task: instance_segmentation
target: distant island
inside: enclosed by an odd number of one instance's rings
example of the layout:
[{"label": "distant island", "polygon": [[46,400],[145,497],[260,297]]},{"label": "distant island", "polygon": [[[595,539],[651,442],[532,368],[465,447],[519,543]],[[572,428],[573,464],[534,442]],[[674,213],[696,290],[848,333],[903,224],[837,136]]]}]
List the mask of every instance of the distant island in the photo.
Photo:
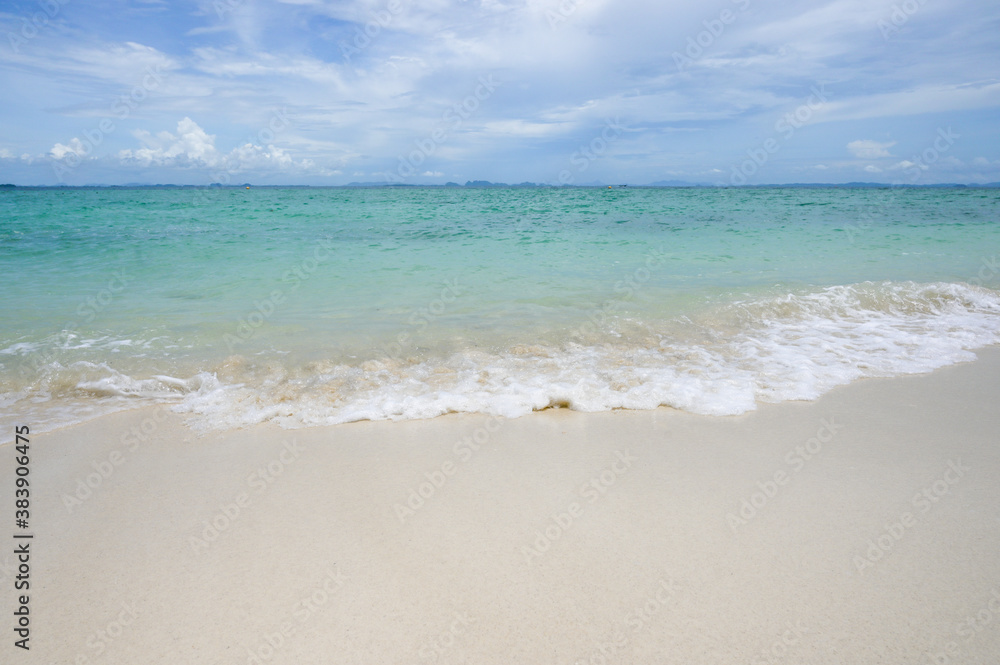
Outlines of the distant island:
[{"label": "distant island", "polygon": [[496,188],[514,189],[535,188],[612,188],[616,189],[671,188],[764,189],[791,188],[841,189],[882,188],[940,189],[945,188],[1000,188],[1000,182],[980,184],[946,183],[924,184],[899,184],[868,182],[828,183],[785,183],[736,185],[686,182],[674,180],[653,182],[646,184],[621,184],[596,182],[577,184],[552,184],[528,182],[513,184],[483,180],[470,180],[463,185],[453,182],[442,184],[426,184],[396,183],[384,181],[362,182],[353,182],[343,185],[255,185],[251,183],[233,184],[213,183],[209,185],[195,185],[128,183],[121,185],[92,184],[82,185],[26,185],[0,184],[0,190],[23,189],[218,189],[278,188],[285,189],[295,188],[310,189],[367,188]]}]

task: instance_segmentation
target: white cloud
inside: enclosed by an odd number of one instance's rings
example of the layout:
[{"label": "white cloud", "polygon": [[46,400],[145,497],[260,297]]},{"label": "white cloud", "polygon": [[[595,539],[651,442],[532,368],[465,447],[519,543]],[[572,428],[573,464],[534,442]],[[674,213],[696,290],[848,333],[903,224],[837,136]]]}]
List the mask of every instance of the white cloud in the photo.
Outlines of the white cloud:
[{"label": "white cloud", "polygon": [[444,173],[439,171],[426,171],[420,175],[427,177],[441,177],[445,174]]},{"label": "white cloud", "polygon": [[887,149],[897,144],[894,142],[887,142],[883,143],[872,140],[856,140],[847,144],[848,150],[856,157],[860,159],[874,159],[891,156]]},{"label": "white cloud", "polygon": [[91,149],[88,145],[84,145],[79,138],[74,137],[65,145],[57,142],[50,150],[49,155],[57,160],[61,160],[70,155],[85,156]]},{"label": "white cloud", "polygon": [[248,142],[238,146],[227,153],[220,152],[215,145],[216,136],[208,133],[190,118],[186,117],[178,122],[176,134],[164,131],[154,135],[144,130],[136,130],[133,135],[146,145],[142,148],[121,150],[117,156],[125,163],[142,166],[203,167],[223,169],[231,173],[249,171],[290,171],[313,172],[316,166],[312,160],[304,159],[297,161],[285,150],[272,144],[263,146]]},{"label": "white cloud", "polygon": [[993,82],[981,85],[947,84],[919,85],[899,91],[867,95],[859,95],[843,100],[832,100],[824,106],[825,113],[823,121],[839,121],[960,111],[985,108],[994,108],[1000,104],[1000,83]]},{"label": "white cloud", "polygon": [[238,171],[267,169],[286,170],[294,166],[295,162],[289,154],[280,148],[270,145],[266,148],[253,144],[247,143],[236,148],[227,155],[224,160],[228,169]]},{"label": "white cloud", "polygon": [[484,130],[491,135],[519,136],[526,137],[545,137],[555,134],[565,133],[573,128],[573,124],[564,122],[533,123],[522,120],[503,120],[501,121],[489,122],[485,124]]},{"label": "white cloud", "polygon": [[867,172],[872,173],[878,173],[882,172],[882,169],[876,166],[872,165],[868,165],[863,169]]},{"label": "white cloud", "polygon": [[172,164],[184,164],[214,166],[218,161],[219,155],[214,145],[215,135],[209,135],[190,118],[186,117],[177,124],[177,136],[165,131],[159,133],[154,137],[146,130],[138,130],[132,133],[147,146],[136,150],[123,150],[119,155],[123,160],[139,162],[142,166]]},{"label": "white cloud", "polygon": [[[1000,18],[1000,8],[977,0],[957,0],[946,7],[927,3],[887,45],[875,22],[890,16],[898,0],[791,0],[777,5],[746,0],[722,3],[736,19],[709,35],[720,9],[697,3],[652,3],[634,0],[448,0],[404,1],[391,13],[385,0],[279,0],[273,3],[195,0],[196,10],[161,0],[136,0],[167,11],[130,17],[156,26],[154,31],[123,29],[117,14],[89,21],[89,32],[52,23],[49,36],[9,55],[0,71],[0,86],[21,102],[11,107],[10,131],[38,143],[18,145],[44,161],[99,157],[109,178],[129,182],[139,168],[184,170],[193,169],[259,170],[315,176],[344,171],[359,180],[392,168],[435,128],[446,127],[449,134],[425,169],[455,172],[454,179],[552,181],[577,149],[597,137],[607,119],[619,118],[627,128],[612,152],[593,165],[599,176],[651,181],[670,171],[679,179],[719,175],[706,166],[741,159],[747,138],[810,100],[813,86],[826,91],[819,107],[809,106],[809,124],[844,122],[837,131],[796,134],[795,141],[811,159],[800,162],[782,152],[769,166],[778,181],[804,170],[812,178],[854,177],[870,164],[887,171],[906,167],[883,132],[890,126],[899,145],[924,147],[936,138],[894,118],[946,112],[967,136],[951,151],[984,172],[995,170],[1000,156],[982,129],[1000,107],[999,43],[979,28]],[[455,126],[444,118],[477,91],[481,77],[494,77],[501,86]],[[116,134],[97,149],[87,141],[97,119],[112,116]],[[277,138],[263,137],[273,109],[287,110],[290,120]],[[9,148],[0,155],[9,172],[20,166]],[[689,54],[696,49],[691,65],[678,67],[671,53]],[[156,32],[156,47],[128,40]],[[908,58],[917,38],[924,58]],[[101,4],[78,9],[97,18]],[[954,168],[942,157],[930,171]],[[842,140],[851,136],[883,136],[882,140]],[[27,131],[46,112],[44,129]],[[117,113],[122,97],[128,100],[126,118]],[[552,11],[566,19],[551,25]],[[345,44],[363,44],[350,54]]]}]

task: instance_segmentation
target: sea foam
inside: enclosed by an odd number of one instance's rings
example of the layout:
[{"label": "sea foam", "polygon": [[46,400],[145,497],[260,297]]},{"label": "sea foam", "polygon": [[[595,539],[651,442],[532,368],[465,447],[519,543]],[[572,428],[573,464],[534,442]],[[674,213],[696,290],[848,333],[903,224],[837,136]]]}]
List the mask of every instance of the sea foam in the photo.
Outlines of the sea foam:
[{"label": "sea foam", "polygon": [[296,365],[276,356],[260,364],[232,357],[206,365],[188,376],[157,374],[136,377],[106,362],[50,363],[31,387],[6,391],[0,416],[37,417],[37,428],[46,429],[145,404],[166,404],[200,430],[240,428],[266,422],[294,428],[359,421],[431,418],[448,413],[480,413],[512,418],[553,407],[592,412],[616,409],[653,409],[666,406],[698,414],[722,416],[746,413],[762,402],[814,400],[834,387],[865,377],[885,377],[926,372],[951,364],[975,359],[974,349],[1000,343],[1000,292],[960,283],[869,282],[727,301],[671,321],[608,321],[601,341],[582,344],[568,330],[563,344],[517,344],[493,348],[474,346],[443,354],[408,357],[329,358]]},{"label": "sea foam", "polygon": [[550,406],[585,411],[670,407],[705,415],[735,415],[755,409],[758,403],[816,399],[832,388],[865,377],[884,377],[927,372],[942,366],[975,359],[974,349],[1000,342],[1000,293],[964,284],[942,283],[925,284],[884,282],[842,286],[728,304],[703,313],[689,324],[700,330],[702,339],[679,341],[650,325],[649,338],[659,341],[640,345],[610,336],[605,344],[582,346],[569,341],[560,346],[533,346],[485,351],[473,348],[442,357],[412,361],[383,358],[352,365],[315,363],[306,371],[280,371],[256,384],[219,382],[210,375],[199,375],[174,408],[202,427],[241,427],[267,421],[289,428],[367,420],[428,418],[451,412],[475,412],[515,418]]}]

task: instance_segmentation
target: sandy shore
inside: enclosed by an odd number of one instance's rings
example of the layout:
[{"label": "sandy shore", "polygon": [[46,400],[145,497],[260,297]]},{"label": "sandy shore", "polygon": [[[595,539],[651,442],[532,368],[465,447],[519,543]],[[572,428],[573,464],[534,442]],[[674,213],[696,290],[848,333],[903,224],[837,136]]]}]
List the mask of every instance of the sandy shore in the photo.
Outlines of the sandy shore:
[{"label": "sandy shore", "polygon": [[860,381],[813,402],[769,405],[741,417],[708,418],[668,410],[590,414],[554,410],[507,422],[475,415],[288,431],[268,427],[199,437],[168,412],[141,409],[31,438],[30,652],[15,648],[14,451],[10,442],[0,448],[0,503],[8,517],[0,559],[3,662],[16,663],[652,663],[993,663],[1000,646],[1000,348],[980,351],[980,361],[914,377]]}]

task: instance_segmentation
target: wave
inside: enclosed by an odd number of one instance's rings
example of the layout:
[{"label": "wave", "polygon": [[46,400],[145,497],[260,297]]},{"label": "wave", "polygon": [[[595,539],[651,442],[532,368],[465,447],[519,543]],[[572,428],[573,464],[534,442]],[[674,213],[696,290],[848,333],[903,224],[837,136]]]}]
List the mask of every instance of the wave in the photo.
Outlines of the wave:
[{"label": "wave", "polygon": [[704,415],[735,415],[755,409],[759,403],[815,399],[831,389],[864,377],[883,377],[920,373],[975,358],[974,349],[1000,343],[1000,292],[960,283],[869,282],[729,302],[671,321],[630,323],[642,333],[622,335],[612,330],[600,343],[523,344],[491,349],[469,348],[435,357],[413,358],[374,357],[347,363],[331,359],[292,366],[276,358],[264,362],[234,357],[183,379],[161,374],[138,379],[98,362],[48,368],[43,390],[9,392],[0,403],[0,410],[9,413],[33,398],[35,404],[57,397],[78,399],[80,411],[92,414],[147,403],[167,403],[198,429],[230,429],[270,422],[290,429],[355,421],[429,418],[452,412],[482,413],[511,418],[554,406],[586,411],[670,407]]}]

